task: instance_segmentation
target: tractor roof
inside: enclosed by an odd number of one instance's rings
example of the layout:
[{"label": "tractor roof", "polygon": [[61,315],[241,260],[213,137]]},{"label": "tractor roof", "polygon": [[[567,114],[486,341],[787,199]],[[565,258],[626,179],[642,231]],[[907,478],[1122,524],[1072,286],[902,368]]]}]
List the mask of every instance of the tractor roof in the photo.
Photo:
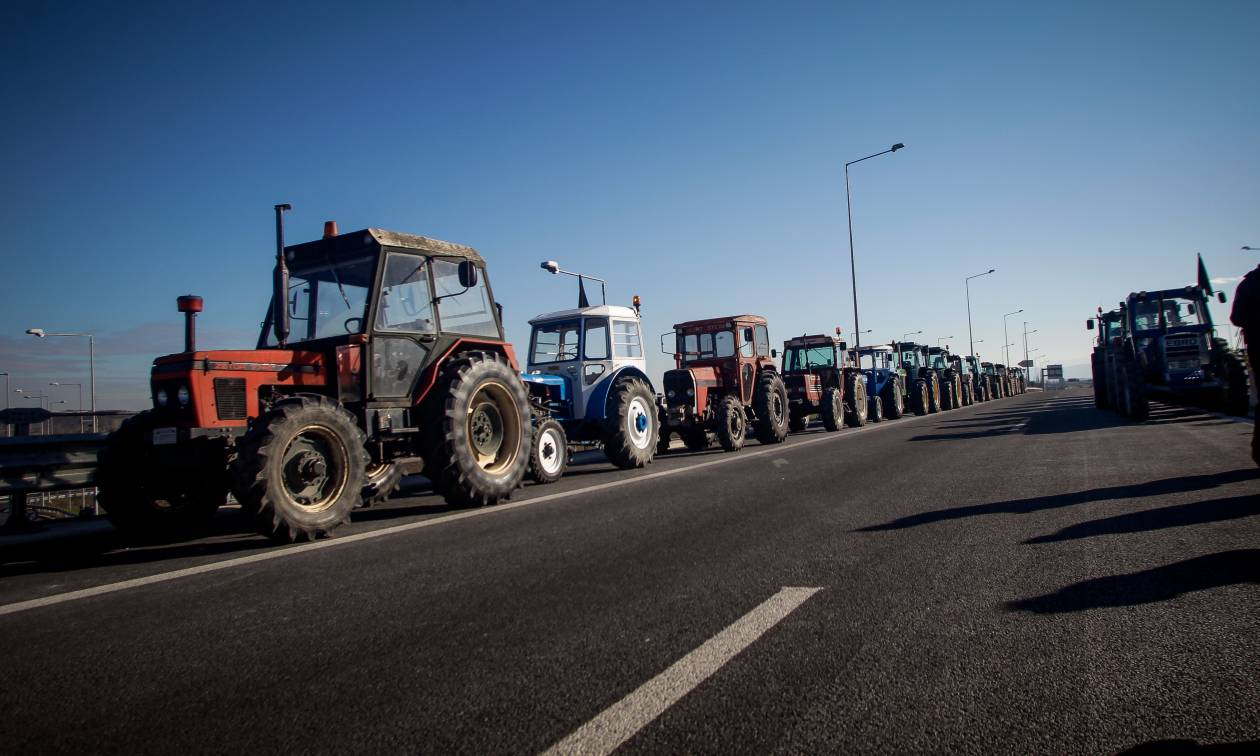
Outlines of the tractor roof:
[{"label": "tractor roof", "polygon": [[1179,289],[1155,290],[1136,292],[1131,292],[1126,299],[1133,300],[1149,300],[1158,298],[1181,297],[1192,299],[1200,298],[1205,296],[1204,292],[1196,286],[1190,285]]},{"label": "tractor roof", "polygon": [[803,335],[786,340],[784,343],[784,348],[793,347],[821,345],[838,346],[842,343],[844,343],[843,339],[827,335],[820,334],[818,335]]},{"label": "tractor roof", "polygon": [[484,260],[476,250],[470,247],[427,237],[375,228],[369,228],[358,231],[350,232],[333,237],[316,240],[286,247],[286,256],[290,261],[317,252],[326,252],[334,256],[359,252],[366,246],[371,245],[401,249],[427,255],[467,259],[484,268]]},{"label": "tractor roof", "polygon": [[760,316],[744,314],[738,315],[682,322],[673,326],[674,330],[691,329],[701,329],[717,327],[727,327],[727,323],[736,323],[753,325],[758,324],[767,325],[766,319]]},{"label": "tractor roof", "polygon": [[890,353],[894,350],[888,345],[877,345],[875,346],[870,346],[858,347],[857,350],[860,354],[869,354],[877,352],[885,352]]},{"label": "tractor roof", "polygon": [[637,318],[638,316],[634,309],[628,307],[612,305],[602,305],[590,307],[564,310],[539,315],[529,321],[531,325],[545,322],[575,319],[579,317],[610,317]]}]

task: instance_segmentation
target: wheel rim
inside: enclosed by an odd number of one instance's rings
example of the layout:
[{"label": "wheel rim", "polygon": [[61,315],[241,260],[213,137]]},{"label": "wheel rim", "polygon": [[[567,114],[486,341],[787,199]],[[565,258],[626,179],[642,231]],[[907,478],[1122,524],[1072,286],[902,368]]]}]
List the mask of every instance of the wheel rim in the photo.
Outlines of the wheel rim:
[{"label": "wheel rim", "polygon": [[771,408],[772,419],[775,425],[782,425],[784,415],[783,406],[783,401],[782,397],[778,391],[772,392],[770,409]]},{"label": "wheel rim", "polygon": [[520,437],[520,425],[518,409],[514,398],[506,386],[498,382],[489,382],[479,388],[470,400],[467,415],[467,439],[470,450],[479,467],[493,475],[511,467],[517,458],[519,445],[510,441]]},{"label": "wheel rim", "polygon": [[393,462],[386,462],[376,465],[369,465],[365,471],[365,481],[368,486],[374,486],[380,483],[388,476],[391,471],[393,466]]},{"label": "wheel rim", "polygon": [[283,455],[281,481],[286,494],[293,504],[308,511],[317,512],[328,509],[339,499],[345,487],[349,475],[348,468],[349,452],[339,434],[322,425],[308,425],[301,429],[288,444]]},{"label": "wheel rim", "polygon": [[738,411],[734,411],[729,414],[728,423],[728,428],[730,435],[733,439],[737,439],[741,437],[743,432],[743,422],[742,413]]},{"label": "wheel rim", "polygon": [[651,441],[651,420],[647,403],[640,397],[634,397],[631,401],[627,410],[626,419],[626,426],[627,434],[634,446],[639,449],[646,449]]},{"label": "wheel rim", "polygon": [[550,475],[556,474],[561,468],[563,460],[563,453],[562,444],[558,433],[552,428],[546,428],[541,432],[538,443],[537,463],[544,472]]}]

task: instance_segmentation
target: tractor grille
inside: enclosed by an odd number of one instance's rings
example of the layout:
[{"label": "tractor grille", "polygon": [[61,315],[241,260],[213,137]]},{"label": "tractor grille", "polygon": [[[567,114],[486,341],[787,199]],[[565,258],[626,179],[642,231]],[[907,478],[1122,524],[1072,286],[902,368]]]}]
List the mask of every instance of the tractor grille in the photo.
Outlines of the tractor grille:
[{"label": "tractor grille", "polygon": [[1197,369],[1205,360],[1202,348],[1203,344],[1202,337],[1197,335],[1166,336],[1165,343],[1165,357],[1167,366],[1171,370],[1190,370]]},{"label": "tractor grille", "polygon": [[246,418],[246,395],[245,380],[241,378],[217,378],[213,381],[218,420],[240,420]]},{"label": "tractor grille", "polygon": [[667,398],[667,405],[689,405],[694,402],[695,394],[694,380],[689,370],[681,369],[676,369],[665,372],[663,383]]}]

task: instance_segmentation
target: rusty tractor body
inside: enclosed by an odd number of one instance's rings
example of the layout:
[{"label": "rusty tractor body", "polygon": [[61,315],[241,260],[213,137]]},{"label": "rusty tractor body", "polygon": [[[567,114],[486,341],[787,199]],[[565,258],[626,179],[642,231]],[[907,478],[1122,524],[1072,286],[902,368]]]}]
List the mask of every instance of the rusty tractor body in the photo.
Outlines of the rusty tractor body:
[{"label": "rusty tractor body", "polygon": [[[804,430],[811,416],[818,415],[827,431],[837,431],[845,425],[863,426],[871,414],[866,381],[857,365],[850,360],[847,344],[841,338],[824,335],[803,335],[783,342],[782,373],[789,397],[789,426],[792,431]],[[882,412],[877,409],[874,415],[882,419]],[[881,402],[877,395],[873,401]]]},{"label": "rusty tractor body", "polygon": [[689,449],[696,450],[707,448],[711,431],[725,450],[734,451],[742,447],[751,423],[756,438],[763,443],[780,443],[788,432],[788,393],[775,364],[776,351],[771,349],[766,319],[753,315],[738,315],[677,323],[673,331],[662,335],[662,349],[668,353],[665,342],[671,338],[676,367],[664,374],[665,403],[661,432],[660,451],[666,450],[672,434],[678,434]]}]

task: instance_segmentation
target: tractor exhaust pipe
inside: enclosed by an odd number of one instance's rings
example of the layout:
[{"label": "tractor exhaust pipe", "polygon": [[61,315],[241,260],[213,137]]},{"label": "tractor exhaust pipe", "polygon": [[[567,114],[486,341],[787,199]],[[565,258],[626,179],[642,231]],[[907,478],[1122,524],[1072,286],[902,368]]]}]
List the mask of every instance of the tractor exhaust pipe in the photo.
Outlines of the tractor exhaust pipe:
[{"label": "tractor exhaust pipe", "polygon": [[201,297],[189,294],[177,298],[177,309],[185,315],[185,340],[184,353],[190,353],[196,351],[195,324],[196,315],[203,310],[203,301]]},{"label": "tractor exhaust pipe", "polygon": [[274,334],[278,345],[284,347],[290,332],[288,301],[289,275],[284,255],[284,232],[283,213],[292,209],[290,204],[278,204],[274,206],[276,221],[276,265],[273,278],[273,309],[272,318]]}]

